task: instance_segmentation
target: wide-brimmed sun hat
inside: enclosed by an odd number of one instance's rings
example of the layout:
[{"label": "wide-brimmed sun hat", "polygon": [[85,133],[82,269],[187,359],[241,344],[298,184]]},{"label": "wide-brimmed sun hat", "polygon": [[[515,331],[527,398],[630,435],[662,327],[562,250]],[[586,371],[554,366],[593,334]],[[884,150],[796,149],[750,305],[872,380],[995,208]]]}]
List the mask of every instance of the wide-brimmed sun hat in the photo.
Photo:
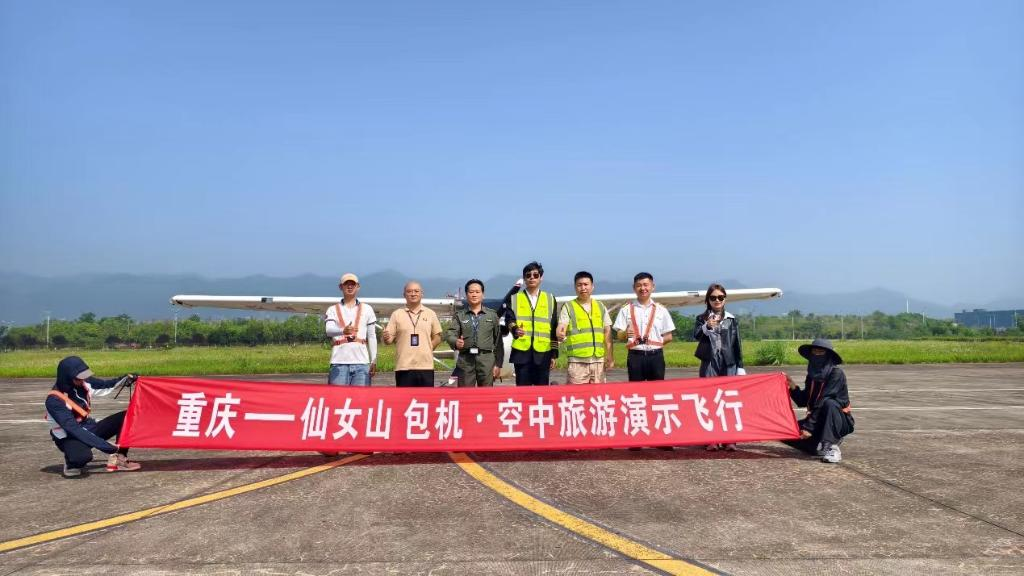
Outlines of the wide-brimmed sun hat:
[{"label": "wide-brimmed sun hat", "polygon": [[809,360],[811,355],[812,348],[821,348],[827,351],[834,359],[834,363],[838,365],[843,363],[841,356],[836,352],[830,340],[823,338],[815,338],[811,344],[806,344],[802,345],[797,349],[800,355]]}]

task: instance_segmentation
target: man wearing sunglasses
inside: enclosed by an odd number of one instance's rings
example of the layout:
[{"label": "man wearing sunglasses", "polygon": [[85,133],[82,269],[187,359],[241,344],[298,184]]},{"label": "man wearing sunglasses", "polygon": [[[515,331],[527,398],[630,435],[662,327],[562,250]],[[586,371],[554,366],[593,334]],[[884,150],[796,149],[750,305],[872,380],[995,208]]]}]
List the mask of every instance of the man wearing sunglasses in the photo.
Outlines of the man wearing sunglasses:
[{"label": "man wearing sunglasses", "polygon": [[515,366],[516,386],[547,385],[558,354],[558,347],[551,344],[556,341],[557,317],[557,302],[551,293],[540,290],[543,277],[543,269],[540,263],[532,261],[523,268],[523,279],[526,287],[512,297],[510,305],[512,316],[510,321],[506,317],[506,323],[514,338],[510,355],[510,362]]}]

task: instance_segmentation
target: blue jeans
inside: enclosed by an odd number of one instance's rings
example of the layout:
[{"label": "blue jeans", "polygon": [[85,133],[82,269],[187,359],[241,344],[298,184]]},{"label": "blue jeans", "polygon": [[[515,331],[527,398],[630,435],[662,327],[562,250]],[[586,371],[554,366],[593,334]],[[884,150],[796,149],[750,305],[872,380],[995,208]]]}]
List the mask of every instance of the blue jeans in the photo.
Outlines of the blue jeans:
[{"label": "blue jeans", "polygon": [[328,384],[333,385],[370,386],[369,364],[331,364],[328,380]]}]

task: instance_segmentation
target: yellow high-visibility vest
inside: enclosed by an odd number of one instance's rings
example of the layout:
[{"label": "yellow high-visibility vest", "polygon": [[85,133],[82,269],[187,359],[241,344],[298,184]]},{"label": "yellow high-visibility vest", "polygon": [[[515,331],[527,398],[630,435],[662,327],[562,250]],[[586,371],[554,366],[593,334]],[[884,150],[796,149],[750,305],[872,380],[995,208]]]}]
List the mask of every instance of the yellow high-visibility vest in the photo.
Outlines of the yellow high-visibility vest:
[{"label": "yellow high-visibility vest", "polygon": [[604,307],[600,302],[595,300],[591,300],[591,311],[589,315],[584,308],[574,299],[569,304],[568,313],[569,317],[568,330],[566,341],[567,350],[570,357],[587,358],[595,356],[601,358],[605,356],[605,336],[603,323]]},{"label": "yellow high-visibility vest", "polygon": [[516,350],[525,351],[532,349],[538,352],[547,352],[551,350],[551,316],[555,305],[554,298],[550,293],[542,291],[538,296],[536,308],[531,308],[530,301],[524,290],[516,294],[516,325],[526,333],[522,336],[513,340],[512,348]]}]

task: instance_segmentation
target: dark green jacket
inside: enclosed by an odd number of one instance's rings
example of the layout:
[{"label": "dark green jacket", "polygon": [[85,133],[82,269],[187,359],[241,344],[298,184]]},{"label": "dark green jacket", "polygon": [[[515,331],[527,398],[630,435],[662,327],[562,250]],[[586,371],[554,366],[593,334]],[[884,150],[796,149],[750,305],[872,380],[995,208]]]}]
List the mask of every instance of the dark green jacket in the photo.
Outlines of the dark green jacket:
[{"label": "dark green jacket", "polygon": [[465,344],[460,354],[466,353],[473,346],[485,352],[492,351],[495,356],[495,366],[502,366],[504,355],[504,347],[501,335],[498,317],[494,311],[486,307],[482,307],[477,330],[474,335],[472,319],[473,315],[467,307],[456,311],[455,315],[452,319],[447,330],[445,339],[451,349],[456,350],[456,341],[460,335],[464,338]]}]

